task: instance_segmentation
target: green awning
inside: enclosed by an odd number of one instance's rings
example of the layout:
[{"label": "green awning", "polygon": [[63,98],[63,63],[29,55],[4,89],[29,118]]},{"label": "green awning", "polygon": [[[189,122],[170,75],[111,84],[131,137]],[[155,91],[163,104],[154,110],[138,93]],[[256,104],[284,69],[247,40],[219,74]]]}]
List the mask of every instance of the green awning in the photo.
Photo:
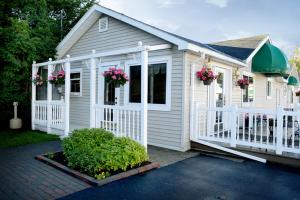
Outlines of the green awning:
[{"label": "green awning", "polygon": [[252,61],[252,72],[261,73],[262,73],[268,76],[282,76],[285,74],[287,74],[290,69],[290,64],[289,66],[288,60],[284,53],[278,48],[275,46],[271,44],[264,44],[254,57]]},{"label": "green awning", "polygon": [[288,79],[288,85],[297,86],[299,85],[297,78],[293,76],[290,76]]}]

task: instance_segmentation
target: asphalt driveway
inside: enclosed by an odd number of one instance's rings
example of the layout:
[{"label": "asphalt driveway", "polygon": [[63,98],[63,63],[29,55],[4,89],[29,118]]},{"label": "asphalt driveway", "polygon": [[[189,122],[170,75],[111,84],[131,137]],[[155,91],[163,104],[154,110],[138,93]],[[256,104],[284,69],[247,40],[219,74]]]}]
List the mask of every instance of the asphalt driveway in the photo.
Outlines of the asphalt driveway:
[{"label": "asphalt driveway", "polygon": [[124,180],[118,181],[102,187],[97,187],[89,188],[61,198],[61,200],[82,199],[102,199],[119,200],[123,199],[134,200],[148,200],[153,199],[157,200],[162,199],[166,200],[187,199],[195,200],[198,199],[257,199],[300,199],[300,172],[296,170],[250,161],[238,162],[201,155],[149,172],[144,175],[138,175]]}]

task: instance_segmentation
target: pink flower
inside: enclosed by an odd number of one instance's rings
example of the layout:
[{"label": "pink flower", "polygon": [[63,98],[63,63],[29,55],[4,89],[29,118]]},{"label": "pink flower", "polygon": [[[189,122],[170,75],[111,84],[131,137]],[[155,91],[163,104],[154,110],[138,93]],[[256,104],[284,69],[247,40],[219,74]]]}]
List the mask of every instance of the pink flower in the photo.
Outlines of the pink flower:
[{"label": "pink flower", "polygon": [[114,74],[112,77],[113,80],[116,80],[116,76]]}]

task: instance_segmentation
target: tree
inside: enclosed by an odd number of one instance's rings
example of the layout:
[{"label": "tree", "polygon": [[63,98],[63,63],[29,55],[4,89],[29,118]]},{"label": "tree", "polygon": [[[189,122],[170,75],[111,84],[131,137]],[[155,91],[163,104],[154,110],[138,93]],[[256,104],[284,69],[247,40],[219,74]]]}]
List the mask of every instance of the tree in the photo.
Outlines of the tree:
[{"label": "tree", "polygon": [[0,39],[1,43],[0,50],[0,87],[1,91],[0,96],[0,122],[2,126],[8,124],[8,120],[12,117],[12,101],[18,101],[20,106],[21,117],[28,120],[24,122],[30,125],[31,79],[31,66],[33,60],[39,61],[44,61],[51,57],[54,57],[56,53],[55,49],[61,38],[61,11],[63,10],[65,14],[63,20],[63,29],[62,36],[66,35],[69,31],[80,18],[95,2],[95,0],[12,0],[8,1],[0,1]]},{"label": "tree", "polygon": [[291,55],[290,63],[295,66],[298,72],[300,72],[300,47],[299,47],[297,48],[296,48],[292,56]]}]

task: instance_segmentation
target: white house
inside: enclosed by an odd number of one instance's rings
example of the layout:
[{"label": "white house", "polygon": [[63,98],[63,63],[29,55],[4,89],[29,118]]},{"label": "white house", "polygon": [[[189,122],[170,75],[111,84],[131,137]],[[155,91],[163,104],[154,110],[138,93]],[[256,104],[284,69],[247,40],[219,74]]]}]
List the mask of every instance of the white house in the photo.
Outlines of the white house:
[{"label": "white house", "polygon": [[[268,128],[273,115],[275,119],[279,111],[278,107],[295,109],[300,99],[294,95],[298,79],[298,73],[290,67],[284,54],[272,44],[268,35],[257,36],[208,44],[203,44],[162,30],[112,10],[95,4],[72,29],[57,47],[57,60],[33,64],[33,75],[37,73],[46,73],[49,77],[54,70],[64,69],[66,75],[64,88],[59,95],[58,88],[49,84],[39,87],[32,85],[32,128],[67,136],[72,130],[78,128],[101,127],[111,131],[118,135],[130,137],[142,143],[182,151],[190,149],[190,140],[197,141],[203,135],[203,139],[244,145],[257,146],[261,143],[262,147],[275,150],[276,146],[275,141],[270,144],[269,136],[272,130]],[[124,69],[128,75],[130,80],[124,87],[116,88],[105,82],[101,73],[113,66]],[[218,77],[211,85],[207,86],[194,75],[205,65],[211,67]],[[286,126],[282,125],[283,131],[279,128],[284,142],[288,143],[287,138],[292,137],[294,152],[294,141],[297,145],[295,130],[284,132]],[[249,79],[250,84],[247,89],[242,90],[236,83],[239,78]],[[298,120],[295,112],[281,110],[287,115],[293,115],[293,122]],[[246,116],[254,121],[265,120],[265,125],[256,123],[251,120],[246,121]],[[277,123],[273,128],[279,126],[281,119]]]}]

